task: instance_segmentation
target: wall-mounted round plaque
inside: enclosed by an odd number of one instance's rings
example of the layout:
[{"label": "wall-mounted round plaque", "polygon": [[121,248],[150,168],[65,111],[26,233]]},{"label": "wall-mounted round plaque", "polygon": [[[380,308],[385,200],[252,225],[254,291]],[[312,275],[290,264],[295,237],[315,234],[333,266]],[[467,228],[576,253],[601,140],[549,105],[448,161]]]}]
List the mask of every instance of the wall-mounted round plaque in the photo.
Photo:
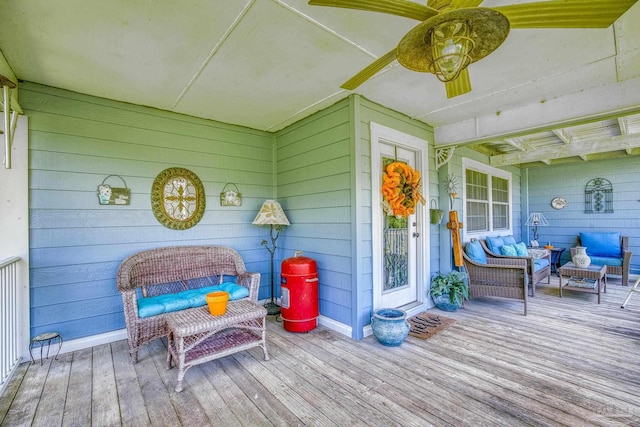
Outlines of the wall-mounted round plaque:
[{"label": "wall-mounted round plaque", "polygon": [[567,201],[565,198],[559,197],[555,197],[551,202],[551,206],[555,209],[562,209],[567,205]]},{"label": "wall-mounted round plaque", "polygon": [[159,173],[153,182],[151,194],[151,202],[154,215],[161,224],[171,229],[182,230],[195,226],[201,219],[204,213],[206,202],[204,190],[202,183],[196,174],[184,168],[168,168]]}]

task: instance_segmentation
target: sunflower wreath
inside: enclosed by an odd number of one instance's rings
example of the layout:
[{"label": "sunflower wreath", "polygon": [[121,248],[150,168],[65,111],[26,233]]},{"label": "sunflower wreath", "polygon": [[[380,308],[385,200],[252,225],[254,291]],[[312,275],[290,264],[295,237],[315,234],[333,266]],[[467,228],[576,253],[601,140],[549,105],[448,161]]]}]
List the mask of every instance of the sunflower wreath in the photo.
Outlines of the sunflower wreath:
[{"label": "sunflower wreath", "polygon": [[421,176],[419,172],[403,162],[393,162],[387,166],[383,176],[382,194],[385,200],[384,207],[388,214],[398,217],[407,217],[415,213],[415,208],[419,201],[425,204],[425,200],[420,191],[420,186]]}]

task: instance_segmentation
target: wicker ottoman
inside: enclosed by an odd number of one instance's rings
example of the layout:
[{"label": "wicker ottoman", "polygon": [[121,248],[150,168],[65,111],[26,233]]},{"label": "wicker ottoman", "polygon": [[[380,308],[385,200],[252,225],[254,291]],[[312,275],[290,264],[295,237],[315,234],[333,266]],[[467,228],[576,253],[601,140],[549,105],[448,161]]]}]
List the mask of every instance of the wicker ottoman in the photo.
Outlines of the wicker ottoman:
[{"label": "wicker ottoman", "polygon": [[266,343],[266,318],[267,312],[265,308],[247,300],[229,302],[226,313],[221,316],[214,316],[210,315],[207,307],[184,310],[169,314],[166,319],[168,331],[168,346],[167,369],[171,368],[172,360],[174,360],[179,370],[176,388],[177,393],[182,391],[182,383],[185,373],[190,367],[257,346],[262,347],[265,360],[269,360]]}]

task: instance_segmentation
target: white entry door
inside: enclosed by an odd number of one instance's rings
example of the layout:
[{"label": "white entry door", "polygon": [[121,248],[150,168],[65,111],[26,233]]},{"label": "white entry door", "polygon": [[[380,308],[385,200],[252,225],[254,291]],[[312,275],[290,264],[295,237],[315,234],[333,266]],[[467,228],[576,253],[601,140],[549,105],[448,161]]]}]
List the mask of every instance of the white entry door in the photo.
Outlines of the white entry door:
[{"label": "white entry door", "polygon": [[426,163],[427,142],[385,127],[372,123],[372,217],[374,310],[385,307],[396,308],[422,302],[424,291],[425,263],[427,259],[426,243],[428,239],[428,227],[424,224],[426,207],[419,203],[415,213],[406,218],[399,218],[387,215],[383,209],[383,198],[381,193],[382,177],[385,166],[395,161],[403,162],[422,173],[422,194],[426,196],[427,174],[423,167]]}]

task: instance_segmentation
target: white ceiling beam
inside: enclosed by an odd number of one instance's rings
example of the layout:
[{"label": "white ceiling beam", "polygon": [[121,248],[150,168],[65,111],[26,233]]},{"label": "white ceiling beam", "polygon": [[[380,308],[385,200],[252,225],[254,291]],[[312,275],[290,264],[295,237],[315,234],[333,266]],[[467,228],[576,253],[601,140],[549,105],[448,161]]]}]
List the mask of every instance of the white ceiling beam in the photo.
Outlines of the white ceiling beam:
[{"label": "white ceiling beam", "polygon": [[587,162],[588,155],[614,151],[617,149],[626,151],[627,153],[634,148],[640,147],[640,134],[633,134],[631,135],[624,135],[610,138],[579,142],[566,146],[541,148],[531,152],[515,153],[493,156],[490,159],[490,164],[495,167],[534,162],[544,162],[549,159],[555,159],[578,156]]},{"label": "white ceiling beam", "polygon": [[510,138],[538,131],[554,129],[616,116],[640,112],[640,76],[618,83],[614,83],[547,100],[543,103],[537,102],[512,109],[502,111],[498,114],[492,114],[478,117],[451,124],[439,126],[434,129],[435,147],[441,147],[494,141],[498,139]]},{"label": "white ceiling beam", "polygon": [[525,141],[523,139],[519,138],[508,138],[504,140],[504,141],[515,148],[521,151],[526,151],[527,149],[527,145]]},{"label": "white ceiling beam", "polygon": [[574,138],[570,131],[569,131],[565,128],[561,128],[559,129],[554,129],[553,132],[562,142],[566,144],[570,144],[573,142]]}]

